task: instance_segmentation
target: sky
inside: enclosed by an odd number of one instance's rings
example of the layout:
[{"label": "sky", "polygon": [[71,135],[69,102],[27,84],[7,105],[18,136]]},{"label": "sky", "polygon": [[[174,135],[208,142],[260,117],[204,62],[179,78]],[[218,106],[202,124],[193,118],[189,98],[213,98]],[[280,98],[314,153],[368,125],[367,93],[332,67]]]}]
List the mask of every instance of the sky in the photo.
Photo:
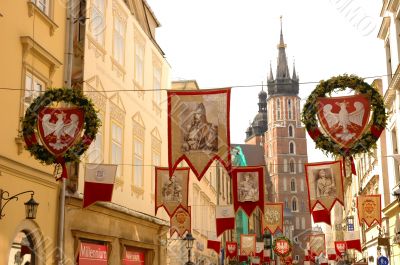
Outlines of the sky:
[{"label": "sky", "polygon": [[[293,62],[300,80],[300,89],[299,96],[303,103],[319,81],[343,74],[354,74],[361,77],[383,78],[384,84],[386,71],[384,43],[377,36],[381,23],[380,12],[383,1],[371,0],[281,0],[277,1],[261,0],[147,0],[162,26],[156,29],[156,40],[164,52],[167,60],[172,67],[172,80],[196,80],[201,89],[232,87],[231,98],[231,143],[244,143],[246,129],[258,111],[257,102],[262,83],[266,84],[270,65],[276,77],[277,48],[281,28],[280,17],[282,17],[282,27],[290,73],[293,73]],[[315,149],[314,143],[308,138],[308,153],[310,162],[321,161],[323,154]],[[374,78],[367,78],[366,82],[371,83]]]}]

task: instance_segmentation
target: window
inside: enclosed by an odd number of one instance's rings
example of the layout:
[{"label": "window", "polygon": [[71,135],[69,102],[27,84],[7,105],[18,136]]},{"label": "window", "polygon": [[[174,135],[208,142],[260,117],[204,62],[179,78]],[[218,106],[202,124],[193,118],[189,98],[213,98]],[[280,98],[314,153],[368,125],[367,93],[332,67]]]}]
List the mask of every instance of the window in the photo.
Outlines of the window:
[{"label": "window", "polygon": [[289,207],[288,199],[286,198],[285,197],[284,204],[285,209],[288,209]]},{"label": "window", "polygon": [[113,47],[113,56],[114,58],[121,66],[124,65],[124,51],[125,47],[124,43],[125,33],[125,22],[118,16],[114,16],[114,20]]},{"label": "window", "polygon": [[293,137],[294,136],[293,127],[292,125],[289,125],[288,130],[288,135],[289,137]]},{"label": "window", "polygon": [[104,42],[105,38],[104,39],[105,25],[105,0],[94,0],[92,1],[91,12],[91,16],[89,22],[90,30],[92,35],[97,43],[98,43],[102,46],[104,46]]},{"label": "window", "polygon": [[[392,151],[394,155],[398,155],[398,147],[397,136],[397,132],[396,128],[393,128],[391,131],[392,150]],[[400,175],[399,164],[396,159],[393,158],[394,175],[395,175],[396,184],[400,182]]]},{"label": "window", "polygon": [[134,186],[139,188],[143,188],[143,183],[144,171],[143,167],[144,153],[144,145],[143,140],[136,136],[134,136],[134,142],[133,140],[134,146],[134,162],[133,160],[134,166]]},{"label": "window", "polygon": [[[91,163],[101,163],[104,161],[103,154],[104,147],[103,146],[103,121],[102,125],[99,129],[96,135],[95,139],[91,144],[87,152],[88,156],[88,162]],[[98,113],[98,118],[102,121],[104,116],[102,113]]]},{"label": "window", "polygon": [[155,104],[159,107],[161,107],[161,70],[160,66],[154,66],[153,69],[153,100]]},{"label": "window", "polygon": [[122,177],[122,139],[123,139],[122,135],[123,135],[122,131],[123,131],[121,126],[113,122],[112,121],[111,128],[111,163],[114,164],[118,165],[116,175],[118,177]]},{"label": "window", "polygon": [[291,141],[289,144],[289,153],[291,154],[295,154],[295,143]]},{"label": "window", "polygon": [[[295,255],[295,260],[298,261],[299,261],[300,257],[299,259],[299,255]],[[297,240],[298,242],[298,239]]]},{"label": "window", "polygon": [[289,162],[289,172],[291,173],[295,173],[295,162],[292,158]]},{"label": "window", "polygon": [[298,211],[297,202],[297,198],[295,197],[292,198],[292,204],[291,202],[292,208],[292,212],[297,212]]},{"label": "window", "polygon": [[284,177],[283,180],[283,191],[287,191],[287,184],[286,177]]},{"label": "window", "polygon": [[281,106],[279,97],[276,101],[276,110],[277,116],[276,114],[276,119],[279,120],[281,119]]},{"label": "window", "polygon": [[386,40],[385,46],[386,58],[387,75],[388,79],[388,83],[390,83],[392,78],[392,70],[391,55],[390,38],[390,36],[388,36]]},{"label": "window", "polygon": [[137,41],[135,44],[135,83],[141,88],[143,88],[144,80],[144,46],[141,42]]},{"label": "window", "polygon": [[305,218],[306,217],[301,217],[301,229],[306,229]]},{"label": "window", "polygon": [[291,99],[288,99],[288,119],[292,119],[293,113],[292,106],[293,108],[292,103]]},{"label": "window", "polygon": [[30,72],[27,71],[25,77],[25,82],[24,103],[24,113],[33,101],[34,99],[40,95],[40,93],[44,91],[45,87],[45,86],[44,82],[39,79]]},{"label": "window", "polygon": [[296,182],[295,178],[292,178],[291,181],[290,185],[292,193],[293,192],[297,191],[296,190]]},{"label": "window", "polygon": [[304,191],[304,179],[301,178],[300,181],[300,188],[303,193]]},{"label": "window", "polygon": [[34,233],[26,231],[21,231],[17,233],[17,234],[12,243],[9,255],[9,264],[35,264],[37,248],[34,243],[35,242],[31,235]]},{"label": "window", "polygon": [[[155,191],[155,167],[161,165],[161,145],[162,143],[160,135],[158,130],[156,126],[151,132],[151,142],[152,158],[151,156],[152,162],[152,166],[151,185],[151,189],[150,193],[152,194],[151,197],[152,199],[156,198],[154,197]],[[134,122],[134,126],[137,126],[137,130],[138,130],[142,131],[140,135],[144,135],[144,128],[138,124]],[[135,134],[134,137],[135,139]]]},{"label": "window", "polygon": [[48,16],[49,16],[50,4],[50,0],[31,0],[38,8],[39,9],[45,14]]}]

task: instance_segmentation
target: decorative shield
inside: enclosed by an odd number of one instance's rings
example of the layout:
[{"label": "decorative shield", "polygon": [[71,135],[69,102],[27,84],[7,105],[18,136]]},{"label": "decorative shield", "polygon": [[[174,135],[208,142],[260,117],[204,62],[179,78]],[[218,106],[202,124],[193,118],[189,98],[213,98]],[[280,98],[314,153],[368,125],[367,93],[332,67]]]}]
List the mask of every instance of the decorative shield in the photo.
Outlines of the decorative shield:
[{"label": "decorative shield", "polygon": [[381,195],[379,194],[377,195],[361,195],[357,197],[357,207],[359,220],[360,224],[363,220],[367,226],[370,227],[376,220],[380,225],[381,221]]},{"label": "decorative shield", "polygon": [[48,151],[57,157],[61,156],[73,145],[80,135],[84,125],[84,111],[80,108],[76,107],[68,108],[59,108],[43,107],[39,112],[37,125],[39,134],[41,141]]},{"label": "decorative shield", "polygon": [[335,250],[337,255],[341,257],[346,251],[347,249],[346,242],[344,241],[336,241],[334,242],[335,246]]},{"label": "decorative shield", "polygon": [[238,247],[237,242],[226,241],[226,257],[229,258],[235,258],[238,254]]},{"label": "decorative shield", "polygon": [[275,242],[273,250],[278,256],[283,257],[288,255],[291,251],[291,244],[289,240],[286,238],[282,237],[280,238],[276,238],[274,244]]},{"label": "decorative shield", "polygon": [[185,208],[180,207],[175,211],[173,215],[170,219],[171,228],[170,229],[170,236],[172,236],[175,231],[177,232],[179,237],[182,237],[185,232],[186,231],[190,232],[191,230],[191,217],[190,210],[191,212],[190,206],[188,206],[188,210],[184,209]]},{"label": "decorative shield", "polygon": [[369,99],[363,95],[353,95],[355,96],[337,97],[320,97],[317,101],[319,111],[318,112],[318,118],[323,129],[331,138],[334,141],[345,148],[351,148],[354,142],[360,138],[367,126],[371,111]]}]

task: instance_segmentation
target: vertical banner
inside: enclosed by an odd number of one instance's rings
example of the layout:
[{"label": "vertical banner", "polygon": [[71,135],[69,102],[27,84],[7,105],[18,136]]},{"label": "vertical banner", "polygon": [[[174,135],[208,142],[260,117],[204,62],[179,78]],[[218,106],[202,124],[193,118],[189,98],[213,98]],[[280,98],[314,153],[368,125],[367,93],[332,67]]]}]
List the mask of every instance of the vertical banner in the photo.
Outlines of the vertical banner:
[{"label": "vertical banner", "polygon": [[183,209],[188,209],[188,192],[189,168],[177,168],[173,173],[170,178],[169,169],[165,167],[155,167],[155,209],[155,213],[157,213],[158,208],[163,207],[171,218],[172,214],[173,215],[180,205]]},{"label": "vertical banner", "polygon": [[184,209],[185,208],[180,207],[176,210],[170,219],[170,226],[171,224],[170,231],[170,236],[172,236],[176,230],[179,237],[182,237],[185,232],[191,232],[191,212],[190,214],[191,208],[192,207],[188,206],[188,210]]},{"label": "vertical banner", "polygon": [[216,208],[216,229],[217,237],[219,236],[225,231],[229,229],[234,229],[235,227],[235,212],[233,206],[234,205],[217,205]]},{"label": "vertical banner", "polygon": [[240,255],[243,256],[251,256],[255,255],[256,251],[256,235],[254,234],[241,234],[240,237]]},{"label": "vertical banner", "polygon": [[182,160],[186,161],[198,179],[200,180],[208,168],[214,160],[219,160],[229,173],[231,169],[230,138],[230,88],[225,89],[182,91],[168,91],[168,151],[169,155],[168,160],[169,169],[171,174]]},{"label": "vertical banner", "polygon": [[264,206],[264,213],[263,224],[264,230],[269,230],[271,234],[275,234],[277,230],[279,230],[283,233],[283,203],[265,203]]},{"label": "vertical banner", "polygon": [[310,212],[314,211],[314,209],[318,204],[322,206],[327,210],[330,211],[336,201],[337,201],[343,205],[344,195],[343,188],[342,161],[333,161],[331,162],[307,163],[305,167],[308,190]]},{"label": "vertical banner", "polygon": [[346,241],[336,241],[334,242],[336,255],[339,257],[342,257],[346,251],[347,250]]},{"label": "vertical banner", "polygon": [[325,252],[325,234],[312,234],[310,235],[309,236],[309,242],[310,252],[312,256],[318,256],[322,253]]},{"label": "vertical banner", "polygon": [[361,195],[357,197],[357,208],[359,221],[360,225],[363,221],[369,228],[375,221],[380,224],[381,224],[381,195],[379,194],[377,195]]},{"label": "vertical banner", "polygon": [[211,240],[207,240],[207,248],[210,249],[214,250],[218,255],[220,254],[221,244],[221,242],[219,241]]},{"label": "vertical banner", "polygon": [[226,257],[232,259],[237,257],[238,255],[238,246],[237,242],[226,241],[225,246],[226,244]]},{"label": "vertical banner", "polygon": [[241,207],[245,213],[250,216],[257,206],[264,213],[264,167],[260,166],[261,167],[237,167],[233,169],[232,174],[233,199],[234,208],[236,212]]}]

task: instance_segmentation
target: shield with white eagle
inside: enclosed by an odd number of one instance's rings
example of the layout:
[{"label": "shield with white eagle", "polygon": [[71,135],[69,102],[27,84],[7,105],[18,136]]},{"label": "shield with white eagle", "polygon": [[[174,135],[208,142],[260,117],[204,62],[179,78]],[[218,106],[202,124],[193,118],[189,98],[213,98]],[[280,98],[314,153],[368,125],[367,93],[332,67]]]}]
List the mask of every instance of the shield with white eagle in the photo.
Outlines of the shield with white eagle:
[{"label": "shield with white eagle", "polygon": [[77,107],[67,108],[58,108],[44,107],[39,111],[37,124],[38,128],[38,132],[42,143],[50,153],[56,156],[60,156],[72,146],[73,146],[81,134],[84,124],[84,113],[83,109]]},{"label": "shield with white eagle", "polygon": [[361,137],[367,126],[371,112],[370,101],[365,95],[355,95],[354,96],[334,97],[320,97],[317,101],[319,111],[318,112],[318,118],[323,129],[334,141],[343,147],[350,148],[356,140],[357,140]]}]

